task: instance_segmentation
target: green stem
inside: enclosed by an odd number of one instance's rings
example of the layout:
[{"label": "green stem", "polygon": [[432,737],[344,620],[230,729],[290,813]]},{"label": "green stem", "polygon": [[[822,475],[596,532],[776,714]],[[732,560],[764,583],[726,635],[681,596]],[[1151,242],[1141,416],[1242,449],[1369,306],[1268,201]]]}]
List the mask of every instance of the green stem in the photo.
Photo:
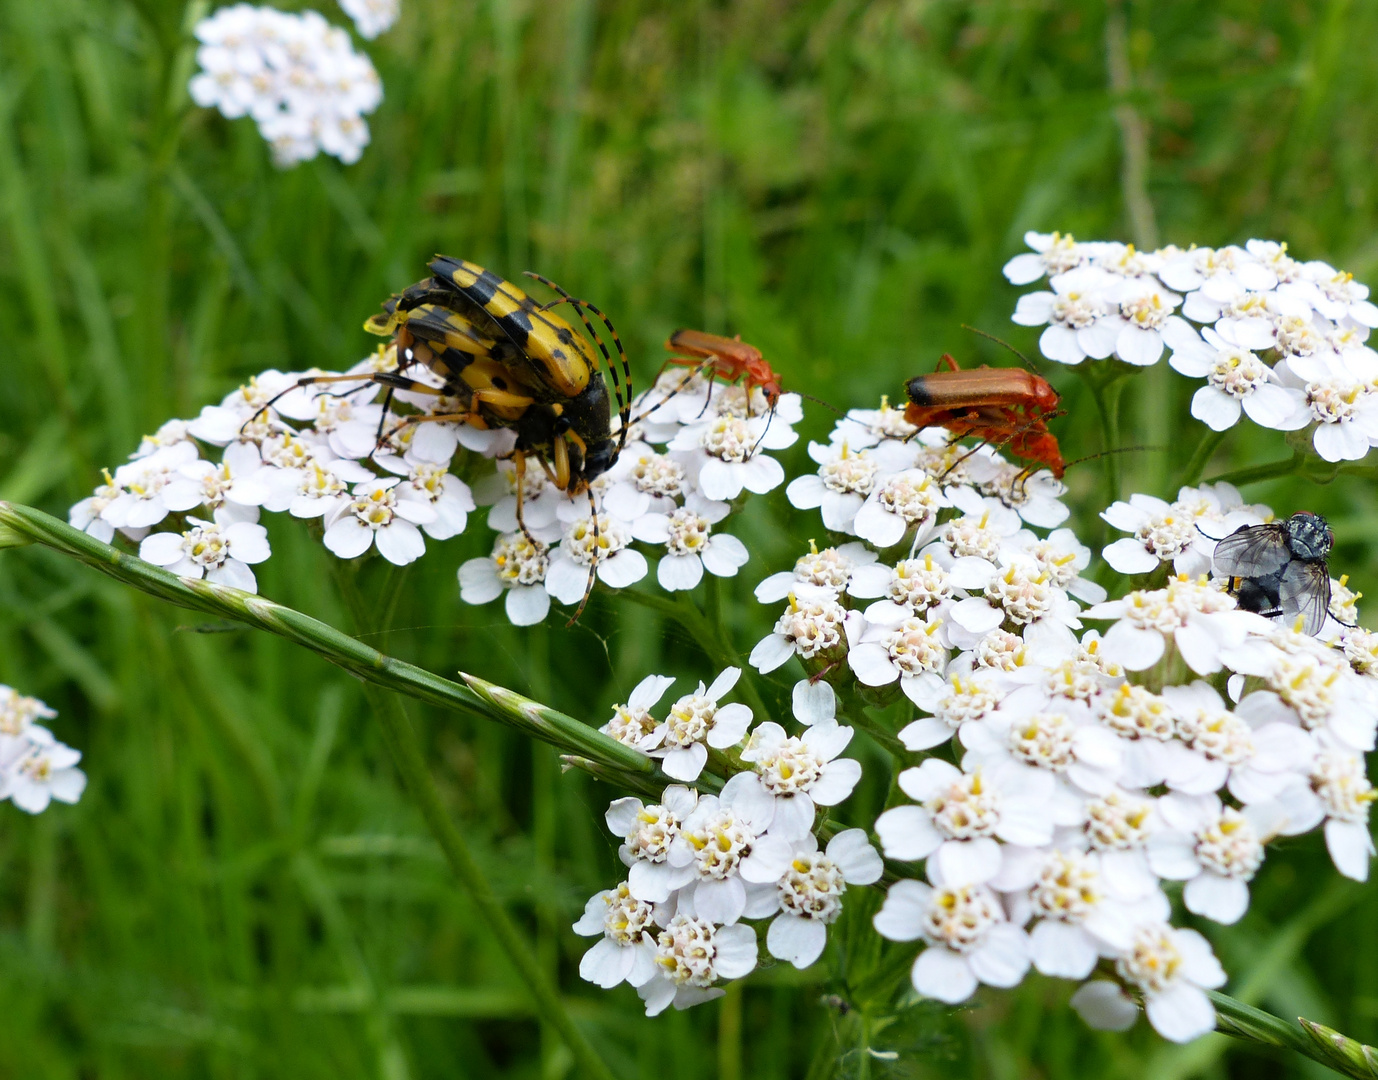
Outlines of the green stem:
[{"label": "green stem", "polygon": [[102,542],[38,510],[19,504],[0,501],[0,537],[19,537],[74,558],[119,581],[178,606],[219,616],[272,633],[309,649],[361,679],[445,709],[463,711],[514,728],[531,737],[629,773],[659,776],[657,764],[645,755],[564,714],[500,687],[468,677],[468,687],[387,655],[310,616],[255,595],[200,580],[181,578]]},{"label": "green stem", "polygon": [[[721,634],[720,627],[709,621],[695,606],[687,594],[682,593],[673,599],[653,593],[629,589],[622,591],[619,595],[643,606],[659,612],[678,623],[693,640],[717,663],[724,667],[742,666],[739,655]],[[739,680],[736,690],[744,697],[758,720],[771,719],[771,713],[750,676]]]},{"label": "green stem", "polygon": [[1176,493],[1181,487],[1196,485],[1210,460],[1231,429],[1221,431],[1210,431],[1200,442],[1182,472],[1177,482],[1173,486],[1170,498],[1175,499]]},{"label": "green stem", "polygon": [[1239,486],[1291,475],[1298,473],[1305,460],[1305,454],[1297,452],[1290,459],[1239,469],[1210,478],[1209,483],[1228,483]]},{"label": "green stem", "polygon": [[839,698],[839,722],[845,720],[864,732],[894,757],[904,760],[912,760],[911,752],[906,749],[896,734],[877,721],[867,715],[865,701],[853,687],[845,686],[840,687],[834,684],[834,689]]},{"label": "green stem", "polygon": [[1102,431],[1103,453],[1103,468],[1105,479],[1105,505],[1109,506],[1119,498],[1120,484],[1118,456],[1115,452],[1120,445],[1119,420],[1119,407],[1122,384],[1118,378],[1106,379],[1097,374],[1088,372],[1085,377],[1097,406]]},{"label": "green stem", "polygon": [[[532,996],[542,1019],[558,1033],[586,1076],[610,1079],[614,1076],[572,1020],[557,989],[547,977],[535,953],[528,946],[525,936],[502,907],[464,838],[445,809],[415,732],[399,697],[365,681],[363,691],[371,711],[380,724],[396,766],[452,870]],[[341,566],[337,579],[359,633],[365,629],[366,606],[348,567]]]},{"label": "green stem", "polygon": [[1376,1080],[1378,1076],[1378,1050],[1317,1023],[1299,1017],[1298,1026],[1218,992],[1207,992],[1217,1011],[1217,1031],[1235,1037],[1291,1050],[1320,1063],[1335,1072],[1362,1080]]}]

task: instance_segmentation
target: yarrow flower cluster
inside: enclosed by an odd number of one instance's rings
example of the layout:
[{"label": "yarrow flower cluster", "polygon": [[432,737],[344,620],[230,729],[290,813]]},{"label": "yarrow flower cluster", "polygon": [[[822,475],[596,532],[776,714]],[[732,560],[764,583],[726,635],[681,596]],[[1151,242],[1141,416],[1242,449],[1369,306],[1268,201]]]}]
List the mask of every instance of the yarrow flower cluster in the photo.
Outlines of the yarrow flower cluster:
[{"label": "yarrow flower cluster", "polygon": [[22,695],[9,686],[0,685],[0,799],[7,799],[21,809],[31,814],[43,813],[54,799],[67,803],[76,803],[85,789],[87,776],[77,766],[81,753],[57,740],[51,731],[38,721],[54,719],[58,714],[38,699]]},{"label": "yarrow flower cluster", "polygon": [[[872,925],[883,938],[916,946],[909,979],[918,995],[956,1005],[986,987],[1014,988],[1031,972],[1079,983],[1071,1004],[1094,1027],[1126,1029],[1141,1010],[1165,1038],[1187,1042],[1216,1025],[1209,994],[1227,979],[1204,936],[1173,923],[1183,912],[1227,926],[1241,920],[1273,843],[1318,830],[1339,874],[1366,881],[1373,850],[1368,813],[1376,796],[1363,757],[1378,744],[1378,635],[1358,626],[1360,593],[1332,581],[1329,614],[1315,636],[1255,608],[1219,541],[1275,517],[1223,481],[1180,487],[1171,499],[1134,492],[1099,515],[1121,535],[1101,551],[1105,566],[1129,579],[1112,599],[1070,519],[1061,479],[1010,460],[998,445],[961,446],[942,428],[916,430],[890,402],[846,414],[791,481],[772,453],[794,443],[801,401],[674,370],[639,397],[619,460],[575,499],[514,448],[514,434],[452,421],[464,412],[442,396],[399,389],[384,401],[366,373],[396,370],[395,349],[384,348],[346,373],[265,371],[192,420],[169,421],[71,511],[71,523],[102,539],[137,542],[142,557],[180,574],[251,590],[269,549],[262,510],[317,521],[324,547],[343,559],[375,551],[399,566],[463,531],[478,504],[497,536],[491,552],[459,567],[461,599],[478,605],[502,598],[511,623],[542,622],[552,602],[581,603],[591,578],[617,590],[654,577],[667,593],[695,589],[706,575],[733,577],[749,562],[746,546],[722,528],[747,495],[782,487],[795,509],[819,512],[824,532],[786,569],[759,576],[753,595],[778,614],[747,660],[671,698],[672,676],[647,674],[613,710],[600,732],[651,759],[663,777],[656,800],[615,798],[605,816],[626,875],[590,898],[573,931],[594,940],[579,972],[598,987],[634,986],[650,1015],[711,1000],[769,956],[803,969],[818,961],[853,888],[884,888]],[[1153,252],[1030,233],[1031,248],[1005,268],[1017,285],[1048,277],[1050,289],[1021,298],[1015,320],[1042,327],[1043,353],[1066,364],[1112,357],[1143,368],[1169,351],[1178,370],[1217,350],[1194,409],[1208,424],[1223,417],[1221,394],[1262,425],[1292,431],[1315,421],[1317,454],[1348,453],[1375,384],[1364,339],[1378,315],[1363,289],[1321,263],[1295,264],[1280,245]],[[854,728],[895,759],[895,795],[873,821],[857,823],[844,805],[862,779]],[[766,715],[760,677],[793,666],[790,715]],[[472,490],[451,468],[460,448],[490,462]],[[1251,589],[1296,588],[1280,571]],[[73,793],[72,779],[49,782],[53,798]],[[73,762],[48,753],[54,778]],[[408,377],[440,384],[414,364]]]},{"label": "yarrow flower cluster", "polygon": [[628,872],[624,882],[591,898],[574,932],[599,938],[580,963],[583,978],[608,988],[625,981],[636,988],[651,1016],[673,1004],[679,1010],[722,995],[721,983],[748,975],[758,963],[757,925],[769,920],[765,943],[770,955],[805,969],[817,960],[826,946],[827,927],[839,917],[847,887],[873,884],[882,875],[882,860],[861,829],[843,829],[822,844],[815,833],[818,809],[845,801],[862,776],[858,761],[840,756],[854,732],[806,695],[797,695],[796,720],[807,725],[801,737],[770,720],[746,734],[753,715],[745,706],[717,704],[741,674],[731,668],[709,686],[677,700],[659,721],[650,713],[674,679],[653,674],[639,684],[603,731],[660,757],[667,774],[691,781],[701,775],[709,746],[721,752],[737,749],[743,766],[715,796],[679,784],[666,787],[659,804],[626,797],[612,802],[605,820],[610,831],[623,841],[619,855]]},{"label": "yarrow flower cluster", "polygon": [[[228,119],[250,116],[272,148],[277,165],[288,167],[324,152],[350,164],[358,160],[370,138],[365,116],[376,109],[382,98],[382,85],[368,56],[355,52],[347,31],[331,26],[318,12],[290,13],[241,3],[219,9],[196,25],[198,71],[191,80],[188,91],[198,106],[217,109]],[[356,21],[363,36],[372,38],[387,28],[396,17],[399,0],[344,0],[341,5]]]},{"label": "yarrow flower cluster", "polygon": [[1135,366],[1153,365],[1168,351],[1170,366],[1184,376],[1206,379],[1193,398],[1191,414],[1217,432],[1233,427],[1243,413],[1262,427],[1288,432],[1308,428],[1316,454],[1329,462],[1362,459],[1378,441],[1378,354],[1365,342],[1378,323],[1378,306],[1369,300],[1369,288],[1324,261],[1297,261],[1283,243],[1254,239],[1241,246],[1179,248],[1171,246],[1147,253],[1116,242],[1076,242],[1069,234],[1029,232],[1024,238],[1032,251],[1009,260],[1003,273],[1015,285],[1029,285],[1046,277],[1049,288],[1021,295],[1012,320],[1024,326],[1043,326],[1039,347],[1046,358],[1066,365],[1113,357]]}]

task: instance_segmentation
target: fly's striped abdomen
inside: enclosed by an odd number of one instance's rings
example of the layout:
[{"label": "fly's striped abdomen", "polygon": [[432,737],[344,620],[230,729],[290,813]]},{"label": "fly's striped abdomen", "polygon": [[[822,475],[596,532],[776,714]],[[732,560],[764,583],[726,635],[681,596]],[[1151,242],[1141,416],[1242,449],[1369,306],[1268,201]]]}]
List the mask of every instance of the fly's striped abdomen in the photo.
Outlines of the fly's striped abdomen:
[{"label": "fly's striped abdomen", "polygon": [[464,298],[484,311],[519,350],[535,374],[563,397],[575,397],[584,390],[597,363],[592,346],[562,318],[546,310],[514,284],[473,263],[442,256],[428,264],[436,278],[450,284]]}]

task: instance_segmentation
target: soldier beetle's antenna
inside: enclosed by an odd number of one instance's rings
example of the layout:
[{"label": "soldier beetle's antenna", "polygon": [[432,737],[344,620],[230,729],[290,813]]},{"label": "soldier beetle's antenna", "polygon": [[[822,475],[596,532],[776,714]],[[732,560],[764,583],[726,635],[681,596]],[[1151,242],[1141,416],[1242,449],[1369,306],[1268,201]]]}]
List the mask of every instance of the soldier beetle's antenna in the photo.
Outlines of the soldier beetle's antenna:
[{"label": "soldier beetle's antenna", "polygon": [[962,328],[992,341],[1003,347],[1017,357],[1028,370],[1038,373],[1039,369],[1024,354],[1009,343],[990,333],[968,324],[961,324]]}]

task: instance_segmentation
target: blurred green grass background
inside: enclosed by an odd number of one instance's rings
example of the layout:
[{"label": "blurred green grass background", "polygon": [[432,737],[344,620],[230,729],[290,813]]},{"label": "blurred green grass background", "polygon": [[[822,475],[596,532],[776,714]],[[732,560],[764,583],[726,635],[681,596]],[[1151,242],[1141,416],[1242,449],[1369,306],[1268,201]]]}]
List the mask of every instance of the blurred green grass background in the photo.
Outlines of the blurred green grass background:
[{"label": "blurred green grass background", "polygon": [[[1366,3],[992,0],[764,0],[666,5],[614,0],[406,0],[400,25],[369,48],[386,88],[363,162],[348,169],[328,159],[279,173],[251,123],[188,109],[186,9],[164,0],[0,0],[0,314],[8,328],[0,411],[0,494],[62,513],[165,418],[192,415],[261,368],[347,367],[373,347],[359,323],[438,251],[463,255],[508,275],[534,267],[612,313],[644,381],[677,324],[735,333],[763,347],[789,384],[843,408],[871,403],[951,350],[969,363],[1007,361],[997,347],[960,329],[969,322],[1032,349],[1036,336],[1007,322],[1017,294],[998,272],[1029,227],[1095,237],[1215,244],[1272,236],[1378,284],[1378,7]],[[561,1076],[570,1065],[440,862],[349,679],[288,645],[172,611],[40,551],[0,555],[0,678],[59,707],[58,737],[85,750],[91,783],[82,803],[33,818],[0,806],[0,1078]],[[837,1076],[1142,1077],[1321,1075],[1319,1066],[1210,1037],[1186,1048],[1086,1031],[1065,1006],[1069,986],[1037,977],[953,1016],[922,1008],[863,1023],[826,1001],[844,948],[804,975],[773,965],[719,1003],[648,1022],[627,987],[609,995],[579,983],[572,918],[620,869],[600,817],[610,791],[560,769],[552,752],[476,721],[416,710],[445,797],[618,1076],[824,1077]],[[498,609],[460,606],[453,571],[491,541],[479,523],[400,576],[364,568],[374,591],[396,590],[396,611],[365,639],[444,674],[463,667],[598,723],[645,672],[712,678],[703,650],[649,610],[600,596],[578,628],[514,632]],[[1378,895],[1337,879],[1317,836],[1287,843],[1269,859],[1241,925],[1209,929],[1238,997],[1378,1043]],[[1128,490],[1163,491],[1205,431],[1186,414],[1192,385],[1159,365],[1128,390],[1124,443],[1157,447],[1120,458]],[[755,558],[722,599],[734,642],[743,652],[770,627],[747,590],[821,530],[812,515],[783,516],[776,501],[752,504],[740,529]],[[1349,476],[1327,487],[1279,481],[1246,494],[1332,514],[1340,544],[1333,566],[1378,590],[1372,483]],[[294,520],[270,522],[275,556],[259,576],[266,594],[345,626],[324,553]],[[1092,403],[1071,371],[1052,371],[1069,411],[1055,426],[1071,457],[1101,448]],[[1206,476],[1286,455],[1276,436],[1243,426],[1227,440]],[[1125,180],[1125,135],[1118,118],[1146,128],[1148,215]],[[1069,475],[1085,536],[1097,536],[1098,465]],[[846,812],[862,822],[884,792],[883,774]],[[802,430],[821,436],[832,417],[816,407]],[[789,685],[783,674],[763,690],[777,704]]]}]

